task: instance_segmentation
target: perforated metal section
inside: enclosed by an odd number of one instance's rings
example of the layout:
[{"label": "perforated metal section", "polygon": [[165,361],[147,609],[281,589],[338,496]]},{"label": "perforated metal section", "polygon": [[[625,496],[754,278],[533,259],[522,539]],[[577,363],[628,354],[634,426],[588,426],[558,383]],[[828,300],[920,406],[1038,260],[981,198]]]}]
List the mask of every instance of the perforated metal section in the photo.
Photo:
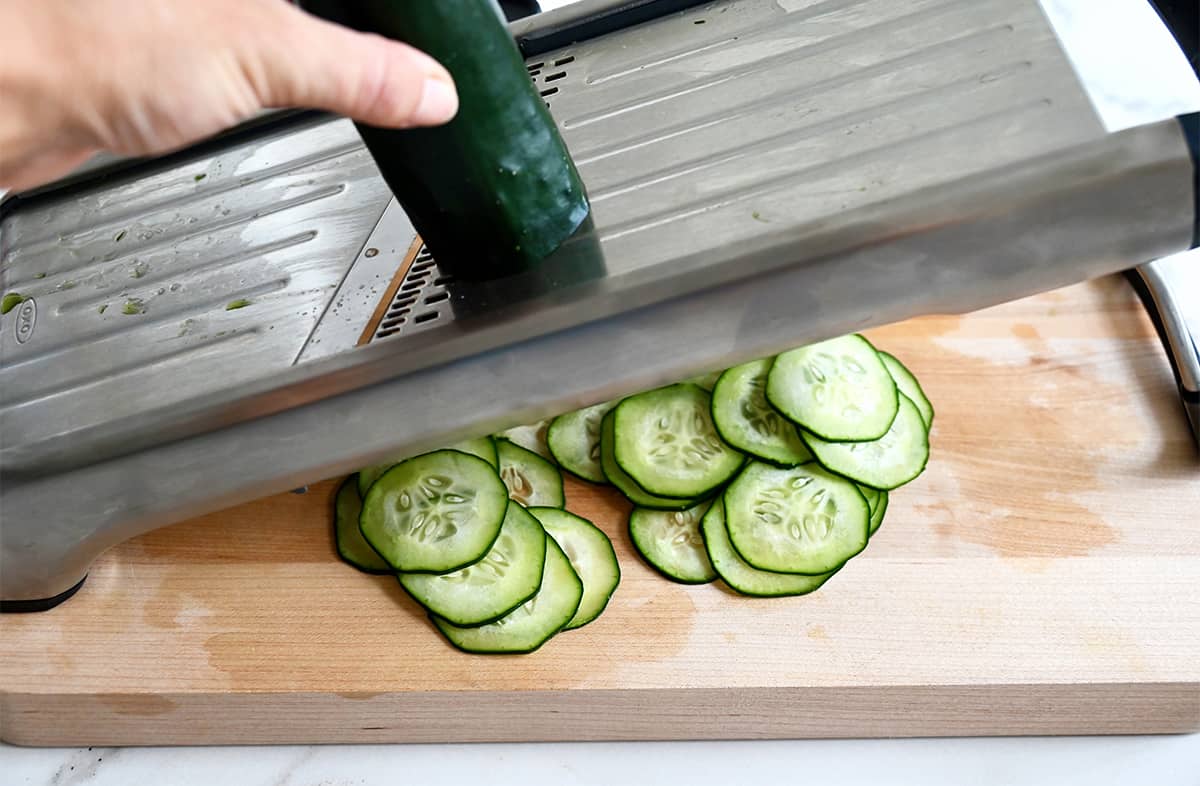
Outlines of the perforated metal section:
[{"label": "perforated metal section", "polygon": [[451,281],[450,277],[442,273],[426,247],[423,244],[400,285],[392,302],[376,330],[373,340],[403,334],[410,334],[432,325],[444,317],[449,317],[447,284]]},{"label": "perforated metal section", "polygon": [[576,59],[571,55],[565,55],[549,60],[537,61],[526,65],[531,78],[548,107],[550,107],[554,96],[558,95],[563,87],[568,74],[566,67]]},{"label": "perforated metal section", "polygon": [[[422,245],[379,324],[371,340],[412,334],[436,325],[442,320],[452,318],[446,286],[452,279],[441,271],[426,247]],[[556,58],[528,63],[527,69],[534,84],[549,108],[555,96],[561,94],[568,75],[567,66],[575,61],[574,56],[560,54]]]}]

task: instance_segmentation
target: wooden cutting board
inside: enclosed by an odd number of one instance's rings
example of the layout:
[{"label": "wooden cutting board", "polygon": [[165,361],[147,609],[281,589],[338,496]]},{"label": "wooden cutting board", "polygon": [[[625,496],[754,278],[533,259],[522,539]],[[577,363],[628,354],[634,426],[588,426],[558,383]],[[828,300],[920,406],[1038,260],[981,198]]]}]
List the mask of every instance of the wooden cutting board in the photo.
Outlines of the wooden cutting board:
[{"label": "wooden cutting board", "polygon": [[469,656],[449,648],[392,578],[362,575],[335,559],[329,513],[332,483],[269,499],[157,531],[115,548],[98,560],[80,594],[51,613],[0,617],[0,737],[30,745],[643,739],[1173,732],[1200,729],[1200,459],[1188,433],[1164,353],[1136,299],[1120,279],[1106,279],[963,317],[926,318],[871,331],[872,338],[913,367],[938,409],[930,468],[917,482],[894,494],[885,524],[866,550],[814,596],[774,600],[741,598],[717,586],[680,586],[662,579],[637,560],[623,526],[627,507],[607,491],[570,483],[569,506],[604,527],[616,545],[624,577],[606,613],[589,627],[560,636],[529,656]]}]

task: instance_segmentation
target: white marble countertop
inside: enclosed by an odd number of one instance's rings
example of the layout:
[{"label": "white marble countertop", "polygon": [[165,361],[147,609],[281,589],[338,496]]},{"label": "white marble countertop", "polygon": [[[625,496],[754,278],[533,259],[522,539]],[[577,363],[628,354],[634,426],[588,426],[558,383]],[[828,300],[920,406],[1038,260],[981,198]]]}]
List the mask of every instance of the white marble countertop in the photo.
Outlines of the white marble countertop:
[{"label": "white marble countertop", "polygon": [[661,784],[699,786],[779,781],[864,786],[1010,786],[1040,784],[1059,786],[1112,786],[1134,784],[1161,786],[1197,786],[1200,782],[1200,736],[1180,736],[1089,738],[996,738],[992,739],[550,744],[492,745],[302,746],[222,748],[66,749],[26,749],[0,746],[0,783],[4,786],[208,786],[224,783],[240,786],[340,786],[384,784],[431,786],[468,783],[485,777],[488,786],[589,786],[593,784]]},{"label": "white marble countertop", "polygon": [[[0,786],[85,784],[131,786],[137,784],[208,785],[224,782],[244,786],[332,786],[381,783],[456,784],[485,776],[490,786],[552,784],[683,783],[690,785],[742,783],[783,777],[815,783],[959,786],[1154,784],[1158,786],[1200,786],[1200,734],[1181,736],[1098,738],[1034,738],[686,743],[242,747],[238,748],[28,749],[0,745]],[[1143,0],[1042,0],[1106,125],[1113,130],[1200,109],[1200,87],[1166,31]],[[547,8],[569,0],[543,0]]]}]

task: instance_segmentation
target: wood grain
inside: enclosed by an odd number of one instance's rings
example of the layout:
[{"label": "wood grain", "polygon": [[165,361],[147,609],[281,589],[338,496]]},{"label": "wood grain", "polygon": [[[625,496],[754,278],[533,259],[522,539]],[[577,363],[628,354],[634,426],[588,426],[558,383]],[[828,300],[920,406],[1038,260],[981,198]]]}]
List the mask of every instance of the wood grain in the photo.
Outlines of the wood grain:
[{"label": "wood grain", "polygon": [[740,598],[716,585],[689,587],[668,583],[637,560],[624,529],[625,505],[607,490],[569,483],[569,505],[611,534],[624,576],[607,612],[594,624],[558,637],[532,656],[472,657],[449,648],[392,578],[362,575],[337,561],[331,539],[331,483],[166,528],[118,546],[98,560],[80,594],[51,613],[0,617],[0,738],[31,745],[715,738],[1175,732],[1200,728],[1200,459],[1187,431],[1165,356],[1136,300],[1119,279],[1106,279],[962,317],[925,318],[869,332],[872,338],[914,368],[937,408],[931,464],[924,476],[893,495],[887,520],[868,548],[814,596],[776,600]]}]

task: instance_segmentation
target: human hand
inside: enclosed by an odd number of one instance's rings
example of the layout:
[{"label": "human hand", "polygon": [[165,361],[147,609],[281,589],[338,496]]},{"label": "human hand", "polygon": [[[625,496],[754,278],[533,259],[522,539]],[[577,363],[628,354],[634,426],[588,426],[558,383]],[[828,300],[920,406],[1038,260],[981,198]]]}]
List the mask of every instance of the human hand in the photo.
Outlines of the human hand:
[{"label": "human hand", "polygon": [[265,108],[300,107],[331,111],[371,125],[395,128],[441,124],[453,118],[459,103],[450,74],[431,58],[404,44],[346,29],[307,14],[284,0],[138,0],[0,0],[0,189],[24,190],[60,177],[101,150],[128,156],[156,155],[179,149],[234,125]]}]

